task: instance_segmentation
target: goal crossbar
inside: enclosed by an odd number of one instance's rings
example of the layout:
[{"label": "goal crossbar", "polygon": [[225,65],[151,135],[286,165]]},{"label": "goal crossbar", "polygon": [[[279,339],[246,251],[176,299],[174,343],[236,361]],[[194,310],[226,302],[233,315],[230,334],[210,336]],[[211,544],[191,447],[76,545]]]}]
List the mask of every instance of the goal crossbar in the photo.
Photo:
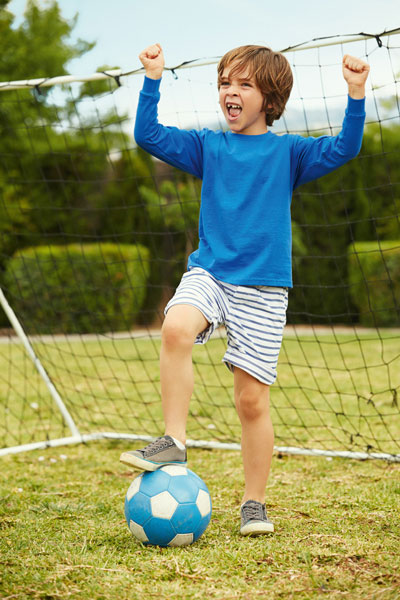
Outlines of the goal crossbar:
[{"label": "goal crossbar", "polygon": [[[74,83],[94,82],[109,79],[119,80],[119,78],[135,75],[141,75],[145,72],[144,68],[139,68],[125,71],[120,69],[106,70],[88,75],[70,75],[58,76],[50,78],[41,78],[4,82],[0,82],[0,91],[5,91],[21,89],[32,89]],[[350,43],[370,39],[379,39],[400,33],[400,28],[397,28],[377,34],[360,33],[356,35],[342,36],[334,36],[332,38],[318,38],[281,50],[282,53],[295,52],[302,50],[312,49],[337,45],[345,43]],[[174,67],[165,67],[165,70],[173,73],[177,70],[212,65],[218,63],[221,57],[196,59],[186,61]]]}]

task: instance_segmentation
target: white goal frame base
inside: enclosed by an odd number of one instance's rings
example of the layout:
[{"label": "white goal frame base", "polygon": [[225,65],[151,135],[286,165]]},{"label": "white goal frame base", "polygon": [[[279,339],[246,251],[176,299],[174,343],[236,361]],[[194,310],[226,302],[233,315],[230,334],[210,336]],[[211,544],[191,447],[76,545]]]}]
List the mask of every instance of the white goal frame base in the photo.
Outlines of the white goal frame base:
[{"label": "white goal frame base", "polygon": [[[157,438],[150,436],[118,433],[112,432],[97,432],[99,433],[85,434],[32,443],[6,448],[0,449],[0,457],[9,454],[13,454],[28,451],[44,449],[89,442],[102,439],[113,440],[140,441],[151,442]],[[340,451],[292,447],[288,447],[274,446],[274,452],[283,454],[353,459],[362,460],[375,459],[384,460],[392,462],[400,462],[400,454],[395,455],[384,453],[372,453],[348,451]],[[214,441],[200,440],[187,440],[186,445],[192,448],[218,449],[225,450],[239,451],[241,447],[239,443],[226,443]]]},{"label": "white goal frame base", "polygon": [[[49,392],[62,415],[65,423],[70,429],[72,436],[20,445],[0,449],[0,457],[9,454],[14,454],[22,452],[82,443],[103,439],[114,440],[144,441],[151,442],[156,438],[150,436],[118,433],[114,432],[101,432],[89,434],[81,434],[79,430],[57,390],[36,354],[16,315],[5,297],[0,287],[0,304],[5,312],[13,328],[26,350],[37,370],[44,381]],[[291,447],[274,446],[274,451],[281,454],[349,458],[361,460],[377,459],[400,463],[400,454],[395,455],[384,453],[373,453],[346,451],[339,451]],[[240,443],[226,443],[214,441],[198,440],[187,440],[187,447],[229,450],[240,450]]]}]

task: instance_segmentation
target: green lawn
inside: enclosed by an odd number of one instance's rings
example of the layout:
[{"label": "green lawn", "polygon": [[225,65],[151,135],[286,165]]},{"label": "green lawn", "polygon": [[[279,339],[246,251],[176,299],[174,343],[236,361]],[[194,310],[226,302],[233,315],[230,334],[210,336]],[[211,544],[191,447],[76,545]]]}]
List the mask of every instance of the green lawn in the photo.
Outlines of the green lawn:
[{"label": "green lawn", "polygon": [[[287,336],[281,351],[277,382],[272,389],[272,407],[277,446],[296,446],[326,449],[400,453],[400,422],[397,396],[400,389],[400,352],[399,335],[389,331],[384,335],[373,332],[362,335],[350,334],[293,337]],[[111,339],[104,336],[94,340],[76,341],[67,339],[35,344],[35,349],[65,402],[81,433],[97,431],[117,431],[123,433],[158,435],[162,427],[158,369],[159,339]],[[0,447],[71,435],[65,427],[53,401],[31,362],[19,344],[0,344]],[[188,438],[224,442],[237,442],[240,437],[240,428],[232,398],[232,376],[222,363],[226,340],[218,338],[203,346],[194,348],[196,383],[188,426]]]},{"label": "green lawn", "polygon": [[[239,511],[243,482],[240,453],[236,451],[190,449],[189,466],[205,480],[213,498],[213,516],[209,527],[200,541],[187,548],[165,549],[141,546],[131,535],[125,523],[123,511],[124,496],[135,473],[117,462],[122,448],[141,447],[139,443],[101,441],[0,457],[0,598],[49,600],[216,599],[313,599],[398,600],[400,596],[399,516],[400,512],[400,463],[275,455],[267,493],[267,508],[277,530],[273,536],[243,540],[239,534]],[[399,338],[389,332],[383,337],[373,333],[358,337],[349,335],[287,337],[281,352],[278,382],[271,392],[277,445],[307,446],[316,448],[366,450],[399,453],[400,427],[396,392],[400,386]],[[98,340],[75,341],[68,339],[34,345],[82,433],[102,430],[157,435],[162,428],[159,395],[158,354],[160,341],[148,339],[111,340],[104,337]],[[0,429],[3,446],[69,435],[43,383],[19,344],[0,344]],[[188,429],[190,438],[238,442],[240,431],[232,400],[232,376],[221,362],[226,340],[216,338],[205,347],[194,348],[196,383]]]},{"label": "green lawn", "polygon": [[275,457],[267,493],[267,509],[275,524],[276,534],[262,538],[242,539],[239,534],[239,508],[243,482],[240,453],[220,450],[190,450],[189,464],[207,483],[213,499],[213,514],[209,528],[196,544],[183,548],[144,547],[132,537],[125,523],[123,511],[124,496],[134,473],[118,463],[119,453],[128,445],[121,442],[95,442],[90,444],[3,457],[1,461],[0,485],[0,595],[2,599],[70,600],[199,599],[312,599],[397,600],[400,596],[399,516],[400,512],[400,465],[392,463],[304,457]]}]

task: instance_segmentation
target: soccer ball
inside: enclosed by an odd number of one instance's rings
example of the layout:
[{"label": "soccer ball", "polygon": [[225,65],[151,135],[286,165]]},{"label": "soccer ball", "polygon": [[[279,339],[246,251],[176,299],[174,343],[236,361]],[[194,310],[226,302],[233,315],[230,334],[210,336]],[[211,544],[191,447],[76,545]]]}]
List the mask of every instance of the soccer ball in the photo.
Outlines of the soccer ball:
[{"label": "soccer ball", "polygon": [[146,544],[162,546],[182,546],[190,544],[197,540],[204,532],[210,521],[212,509],[211,498],[207,487],[201,478],[188,468],[182,466],[168,465],[151,472],[144,472],[134,479],[127,492],[125,500],[125,515],[128,526],[131,532],[137,539]]}]

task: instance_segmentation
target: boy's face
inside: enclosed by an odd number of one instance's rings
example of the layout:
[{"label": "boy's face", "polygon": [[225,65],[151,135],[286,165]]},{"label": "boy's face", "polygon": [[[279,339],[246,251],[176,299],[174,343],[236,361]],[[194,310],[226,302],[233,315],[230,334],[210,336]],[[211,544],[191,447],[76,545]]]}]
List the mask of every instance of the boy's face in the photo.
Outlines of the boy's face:
[{"label": "boy's face", "polygon": [[263,103],[263,96],[260,90],[257,86],[253,77],[251,77],[247,68],[232,77],[230,74],[235,63],[225,67],[220,81],[219,96],[219,102],[230,130],[234,133],[249,135],[259,135],[267,132],[266,118],[265,113],[262,109]]}]

